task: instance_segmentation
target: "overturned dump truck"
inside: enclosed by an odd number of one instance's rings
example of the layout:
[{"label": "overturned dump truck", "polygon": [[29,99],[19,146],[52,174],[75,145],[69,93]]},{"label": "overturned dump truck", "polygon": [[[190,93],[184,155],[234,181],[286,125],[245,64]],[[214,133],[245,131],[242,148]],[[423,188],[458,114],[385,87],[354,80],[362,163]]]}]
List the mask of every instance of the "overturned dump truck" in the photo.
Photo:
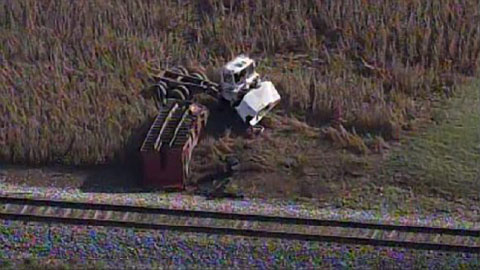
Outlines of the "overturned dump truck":
[{"label": "overturned dump truck", "polygon": [[[181,66],[165,70],[159,74],[152,76],[154,83],[147,91],[148,96],[153,96],[159,109],[160,113],[153,123],[141,149],[144,167],[144,184],[149,186],[164,187],[184,188],[186,179],[190,174],[188,167],[193,148],[197,144],[201,129],[206,125],[208,114],[207,108],[192,102],[194,96],[201,93],[205,93],[230,106],[246,124],[252,127],[257,125],[267,113],[277,105],[281,98],[271,81],[262,81],[259,75],[255,70],[256,65],[254,60],[244,55],[239,55],[223,67],[221,71],[221,81],[217,83],[209,80],[206,75],[200,72],[192,72]],[[198,113],[187,112],[191,109],[181,109],[186,108],[197,108]],[[180,134],[192,134],[189,141]],[[197,123],[192,125],[182,125],[182,121]],[[182,137],[175,143],[176,136]],[[188,129],[195,129],[194,132]]]},{"label": "overturned dump truck", "polygon": [[154,121],[149,130],[140,150],[143,164],[143,186],[157,188],[185,189],[185,181],[190,175],[190,162],[193,150],[198,142],[200,134],[207,122],[208,114],[208,110],[204,106],[186,101],[179,101],[171,99],[167,101]]},{"label": "overturned dump truck", "polygon": [[205,93],[210,95],[229,104],[234,109],[244,122],[252,126],[258,124],[263,117],[280,102],[281,98],[271,81],[262,81],[259,75],[255,70],[255,64],[254,60],[244,55],[240,55],[228,63],[222,68],[221,75],[221,82],[217,83],[209,80],[206,75],[200,72],[189,72],[185,67],[177,67],[166,70],[157,75],[153,76],[155,82],[151,88],[159,107],[166,102],[167,99],[190,100],[197,94],[201,93]]}]

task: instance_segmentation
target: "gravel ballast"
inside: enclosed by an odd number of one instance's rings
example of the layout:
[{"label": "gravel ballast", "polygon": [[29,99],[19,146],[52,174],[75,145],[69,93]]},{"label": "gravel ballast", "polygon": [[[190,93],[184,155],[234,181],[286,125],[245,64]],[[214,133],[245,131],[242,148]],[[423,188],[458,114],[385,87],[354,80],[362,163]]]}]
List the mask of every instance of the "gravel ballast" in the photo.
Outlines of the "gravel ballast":
[{"label": "gravel ballast", "polygon": [[[57,263],[71,264],[75,266],[88,265],[97,268],[117,269],[133,267],[139,269],[164,268],[235,269],[267,268],[288,269],[434,269],[480,269],[479,255],[448,253],[362,246],[333,244],[313,242],[214,235],[106,227],[96,227],[38,223],[1,220],[0,244],[3,248],[0,257],[5,267],[13,269],[27,260],[34,264],[44,263],[51,266]],[[319,207],[315,204],[276,200],[251,199],[237,200],[207,200],[203,197],[177,193],[86,193],[77,188],[39,187],[18,186],[0,180],[0,195],[35,198],[120,204],[186,209],[287,216],[377,222],[397,224],[435,226],[458,228],[480,229],[480,223],[465,220],[447,213],[438,215],[419,215],[398,216],[385,211],[363,211],[330,207]]]},{"label": "gravel ballast", "polygon": [[32,187],[26,186],[20,186],[4,182],[0,180],[0,195],[5,195],[18,197],[37,198],[86,202],[91,202],[160,207],[175,209],[184,209],[214,211],[253,214],[261,214],[309,218],[360,221],[393,224],[416,225],[472,229],[480,229],[480,223],[476,220],[469,220],[464,217],[451,215],[451,213],[425,214],[420,213],[416,214],[400,215],[384,210],[356,210],[345,208],[331,207],[320,207],[312,203],[288,201],[283,200],[246,198],[241,200],[208,200],[201,196],[196,196],[179,193],[161,193],[157,192],[135,193],[86,193],[77,188]]},{"label": "gravel ballast", "polygon": [[198,233],[181,233],[169,231],[162,231],[118,228],[36,223],[32,222],[25,223],[16,221],[1,220],[0,243],[2,247],[1,259],[5,266],[14,267],[26,260],[51,261],[60,260],[67,264],[86,265],[98,262],[100,268],[111,269],[122,269],[126,267],[147,268],[155,267],[181,269],[187,268],[212,269],[252,268],[259,269],[316,269],[330,267],[337,269],[417,269],[421,268],[432,269],[479,269],[480,263],[478,255],[411,250],[405,249],[333,244],[314,242],[231,236],[213,235]]}]

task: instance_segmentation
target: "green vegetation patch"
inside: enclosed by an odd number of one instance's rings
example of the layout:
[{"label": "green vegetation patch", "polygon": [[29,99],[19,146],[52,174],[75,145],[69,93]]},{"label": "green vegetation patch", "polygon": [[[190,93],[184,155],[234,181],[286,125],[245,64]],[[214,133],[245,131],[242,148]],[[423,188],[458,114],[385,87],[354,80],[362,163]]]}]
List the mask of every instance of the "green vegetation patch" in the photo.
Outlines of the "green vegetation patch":
[{"label": "green vegetation patch", "polygon": [[480,80],[478,80],[459,93],[450,102],[442,104],[436,108],[433,114],[434,121],[440,121],[437,125],[423,131],[417,136],[408,139],[405,146],[400,150],[394,151],[386,165],[386,169],[393,178],[400,183],[405,183],[412,188],[415,193],[422,194],[424,190],[439,194],[449,198],[466,198],[478,200],[480,193]]}]

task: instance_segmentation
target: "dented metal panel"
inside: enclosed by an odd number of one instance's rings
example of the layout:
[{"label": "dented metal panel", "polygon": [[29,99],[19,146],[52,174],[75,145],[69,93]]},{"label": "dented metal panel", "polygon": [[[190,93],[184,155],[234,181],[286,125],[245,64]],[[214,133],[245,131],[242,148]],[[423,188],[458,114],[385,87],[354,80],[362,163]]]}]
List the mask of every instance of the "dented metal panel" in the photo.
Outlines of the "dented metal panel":
[{"label": "dented metal panel", "polygon": [[246,122],[250,116],[252,118],[249,122],[250,125],[254,125],[258,123],[263,117],[265,113],[269,111],[279,102],[281,98],[274,86],[270,81],[260,83],[259,87],[251,90],[245,95],[239,105],[236,109],[241,118]]}]

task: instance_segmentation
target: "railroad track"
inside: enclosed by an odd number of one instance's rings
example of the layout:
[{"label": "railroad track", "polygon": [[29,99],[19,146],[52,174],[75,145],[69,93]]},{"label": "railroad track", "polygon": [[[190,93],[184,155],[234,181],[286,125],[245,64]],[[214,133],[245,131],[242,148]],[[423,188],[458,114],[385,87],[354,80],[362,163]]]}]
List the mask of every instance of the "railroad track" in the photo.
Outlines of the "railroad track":
[{"label": "railroad track", "polygon": [[480,254],[480,230],[379,224],[348,221],[310,219],[302,218],[272,216],[172,209],[122,205],[59,201],[0,196],[0,219],[99,226],[136,227],[137,228],[218,234],[239,235],[253,237],[263,237],[363,245],[398,247],[413,249],[447,251]]}]

